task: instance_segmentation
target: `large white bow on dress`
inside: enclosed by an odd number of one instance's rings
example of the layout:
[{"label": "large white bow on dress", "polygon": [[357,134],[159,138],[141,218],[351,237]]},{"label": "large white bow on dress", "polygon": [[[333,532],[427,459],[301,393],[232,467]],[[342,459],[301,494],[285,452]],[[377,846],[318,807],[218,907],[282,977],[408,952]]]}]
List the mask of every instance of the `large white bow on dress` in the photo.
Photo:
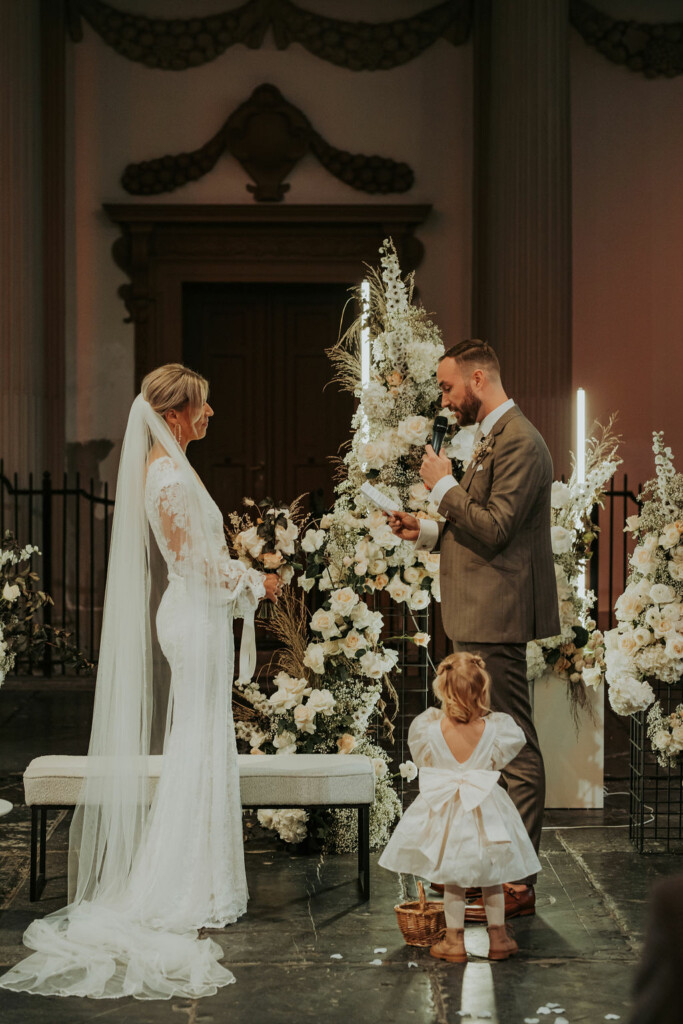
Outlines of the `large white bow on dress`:
[{"label": "large white bow on dress", "polygon": [[498,782],[501,772],[482,769],[473,769],[465,771],[427,767],[422,767],[419,771],[419,788],[421,794],[432,810],[440,814],[449,802],[459,799],[465,812],[471,812],[479,808],[485,833],[489,842],[510,843],[510,837],[495,801],[485,799],[491,794]]}]

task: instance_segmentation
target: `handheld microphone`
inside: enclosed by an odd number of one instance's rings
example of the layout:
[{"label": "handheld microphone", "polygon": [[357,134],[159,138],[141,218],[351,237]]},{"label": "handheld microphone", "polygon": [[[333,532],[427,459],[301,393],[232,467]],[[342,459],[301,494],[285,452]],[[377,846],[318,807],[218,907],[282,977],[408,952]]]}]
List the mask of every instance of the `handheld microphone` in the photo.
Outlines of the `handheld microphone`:
[{"label": "handheld microphone", "polygon": [[448,426],[448,421],[446,417],[442,416],[438,416],[434,419],[432,440],[431,444],[435,454],[439,454]]}]

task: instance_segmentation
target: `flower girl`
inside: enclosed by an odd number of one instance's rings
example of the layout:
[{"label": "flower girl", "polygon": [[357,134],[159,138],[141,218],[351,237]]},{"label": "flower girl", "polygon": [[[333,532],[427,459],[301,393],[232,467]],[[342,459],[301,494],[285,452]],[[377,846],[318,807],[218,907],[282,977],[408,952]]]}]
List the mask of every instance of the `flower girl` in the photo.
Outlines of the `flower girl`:
[{"label": "flower girl", "polygon": [[415,874],[444,885],[444,906],[447,928],[445,936],[430,949],[432,957],[465,963],[464,926],[466,887],[481,886],[488,924],[490,960],[504,960],[518,951],[518,946],[506,929],[503,882],[511,878],[522,878],[540,870],[539,862],[514,803],[498,783],[501,768],[514,759],[525,743],[524,733],[508,714],[490,712],[490,678],[480,655],[459,652],[446,657],[438,667],[433,690],[442,707],[427,709],[412,722],[408,737],[411,754],[419,769],[419,795],[402,817],[378,863],[392,871]]}]

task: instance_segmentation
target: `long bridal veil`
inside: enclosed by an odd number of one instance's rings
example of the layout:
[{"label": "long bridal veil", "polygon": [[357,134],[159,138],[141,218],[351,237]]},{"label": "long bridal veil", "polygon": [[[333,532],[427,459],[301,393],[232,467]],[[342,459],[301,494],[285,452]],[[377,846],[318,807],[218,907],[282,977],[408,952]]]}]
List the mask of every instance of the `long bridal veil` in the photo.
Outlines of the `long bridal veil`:
[{"label": "long bridal veil", "polygon": [[[246,908],[238,771],[231,717],[233,661],[232,621],[234,592],[227,581],[221,517],[164,421],[140,395],[131,407],[120,463],[87,772],[69,835],[69,905],[29,926],[23,940],[33,953],[0,978],[0,985],[17,991],[102,998],[131,995],[142,998],[195,997],[209,995],[235,978],[218,962],[223,952],[211,938],[199,938],[196,929],[232,923]],[[165,474],[151,498],[174,565],[162,561],[149,526],[149,474],[160,451]],[[170,581],[163,595],[165,635],[158,638],[149,606],[164,585],[166,573]],[[164,756],[155,795],[150,770],[153,733]],[[154,688],[161,691],[171,664],[170,694],[164,704]]]}]

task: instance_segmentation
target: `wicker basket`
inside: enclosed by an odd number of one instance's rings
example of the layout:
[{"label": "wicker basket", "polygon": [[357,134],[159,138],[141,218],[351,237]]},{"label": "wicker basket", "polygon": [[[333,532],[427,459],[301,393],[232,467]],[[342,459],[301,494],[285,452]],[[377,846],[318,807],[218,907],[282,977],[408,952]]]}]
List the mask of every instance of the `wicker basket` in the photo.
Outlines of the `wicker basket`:
[{"label": "wicker basket", "polygon": [[414,946],[429,947],[442,936],[446,929],[446,924],[443,903],[439,901],[427,901],[422,881],[417,881],[419,900],[399,904],[394,907],[399,927],[403,935],[405,943]]}]

